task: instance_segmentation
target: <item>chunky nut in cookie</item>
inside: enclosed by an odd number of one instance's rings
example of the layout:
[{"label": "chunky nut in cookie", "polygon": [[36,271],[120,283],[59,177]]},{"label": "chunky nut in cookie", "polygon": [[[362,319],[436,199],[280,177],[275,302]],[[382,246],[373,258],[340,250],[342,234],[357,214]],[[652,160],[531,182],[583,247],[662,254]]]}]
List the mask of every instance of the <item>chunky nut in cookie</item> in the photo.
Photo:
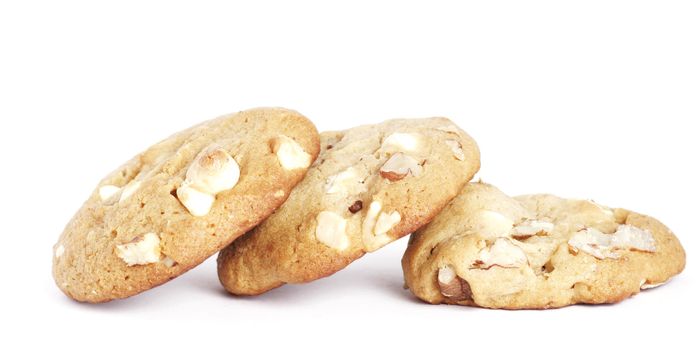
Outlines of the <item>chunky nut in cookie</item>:
[{"label": "chunky nut in cookie", "polygon": [[663,284],[673,276],[681,272],[685,264],[685,253],[680,243],[670,230],[653,218],[621,209],[613,210],[590,201],[564,199],[550,195],[533,195],[511,198],[492,186],[481,183],[471,183],[430,223],[412,235],[402,262],[406,285],[417,297],[430,303],[443,303],[507,309],[539,308],[551,308],[580,303],[596,304],[617,302],[643,290]]},{"label": "chunky nut in cookie", "polygon": [[472,300],[472,292],[468,283],[457,275],[451,266],[447,266],[439,268],[437,278],[439,288],[443,296],[455,301]]},{"label": "chunky nut in cookie", "polygon": [[616,259],[620,258],[622,250],[632,250],[650,252],[656,252],[655,240],[649,231],[629,225],[619,225],[615,232],[607,234],[593,228],[585,228],[572,235],[568,242],[569,247],[575,254],[580,250],[599,259],[611,258]]},{"label": "chunky nut in cookie", "polygon": [[417,159],[401,152],[399,152],[392,155],[383,165],[379,170],[381,177],[382,177],[391,181],[395,181],[400,180],[409,175],[417,177],[422,173],[422,168]]},{"label": "chunky nut in cookie", "polygon": [[363,126],[339,132],[322,133],[321,153],[302,182],[293,190],[287,202],[268,219],[220,253],[218,260],[219,279],[227,290],[234,294],[259,294],[287,283],[305,283],[333,274],[368,252],[372,252],[412,232],[428,222],[455,196],[479,168],[479,151],[474,141],[445,117],[428,119],[392,120],[380,124]]},{"label": "chunky nut in cookie", "polygon": [[[297,112],[280,108],[259,108],[219,117],[175,134],[136,156],[102,180],[92,195],[67,225],[54,250],[53,275],[59,288],[72,299],[88,302],[102,302],[131,296],[168,281],[197,265],[263,220],[284,202],[293,187],[300,181],[319,152],[319,136],[311,122]],[[341,237],[328,241],[340,247],[342,243]]]}]

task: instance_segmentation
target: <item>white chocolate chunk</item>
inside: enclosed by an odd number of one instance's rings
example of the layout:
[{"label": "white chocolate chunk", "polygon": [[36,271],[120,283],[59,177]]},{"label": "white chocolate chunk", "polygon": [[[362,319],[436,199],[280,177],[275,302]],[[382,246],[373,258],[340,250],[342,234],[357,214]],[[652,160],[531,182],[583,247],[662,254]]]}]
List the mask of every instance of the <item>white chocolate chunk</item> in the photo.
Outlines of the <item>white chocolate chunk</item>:
[{"label": "white chocolate chunk", "polygon": [[208,214],[215,201],[216,195],[223,191],[231,189],[236,185],[239,179],[240,170],[236,161],[223,149],[216,145],[212,145],[199,153],[187,170],[185,179],[177,190],[177,196],[179,200],[193,216],[203,216]]},{"label": "white chocolate chunk", "polygon": [[461,285],[454,270],[449,266],[445,266],[440,268],[439,267],[437,281],[442,295],[449,297],[459,296],[463,294],[461,290]]},{"label": "white chocolate chunk", "polygon": [[376,223],[379,214],[382,208],[382,204],[377,201],[372,201],[370,205],[365,218],[362,225],[362,232],[364,236],[373,235],[373,229]]},{"label": "white chocolate chunk", "polygon": [[138,265],[143,265],[158,262],[161,256],[160,239],[156,233],[146,233],[129,243],[118,245],[116,247],[116,255],[120,258],[129,266]]},{"label": "white chocolate chunk", "polygon": [[553,223],[545,221],[533,220],[527,220],[523,222],[514,226],[513,231],[513,236],[518,237],[529,237],[537,234],[541,232],[548,234],[552,232],[555,226]]},{"label": "white chocolate chunk", "polygon": [[362,225],[362,234],[364,246],[367,251],[373,251],[383,246],[392,240],[386,233],[395,226],[401,219],[400,214],[396,211],[391,212],[390,214],[382,213],[382,204],[377,201],[372,201],[370,205]]},{"label": "white chocolate chunk", "polygon": [[325,192],[329,194],[356,195],[367,191],[367,188],[355,167],[349,167],[342,171],[329,177],[326,181]]},{"label": "white chocolate chunk", "polygon": [[416,159],[403,153],[399,152],[392,155],[383,165],[380,169],[380,175],[385,178],[391,181],[396,181],[402,179],[409,174],[415,177],[421,176],[422,171],[422,167]]},{"label": "white chocolate chunk", "polygon": [[311,156],[293,139],[284,135],[279,135],[272,143],[272,150],[277,156],[283,168],[287,170],[291,170],[301,168],[308,168],[311,163]]},{"label": "white chocolate chunk", "polygon": [[316,238],[322,243],[330,247],[341,251],[346,249],[349,245],[349,240],[346,231],[347,222],[343,217],[335,213],[328,211],[322,211],[317,215]]},{"label": "white chocolate chunk", "polygon": [[611,258],[616,260],[621,255],[616,251],[621,249],[654,252],[656,251],[655,242],[650,232],[630,225],[620,225],[614,234],[606,234],[593,228],[586,228],[574,234],[567,243],[575,252],[580,250],[599,259]]},{"label": "white chocolate chunk", "polygon": [[455,271],[449,266],[445,266],[438,269],[438,281],[439,283],[448,284],[452,282],[455,279],[456,275]]},{"label": "white chocolate chunk", "polygon": [[181,203],[185,206],[191,215],[196,216],[204,216],[208,214],[215,200],[215,195],[213,195],[199,191],[187,185],[183,185],[177,189],[177,197]]},{"label": "white chocolate chunk", "polygon": [[387,152],[396,151],[412,151],[418,148],[419,142],[419,136],[415,134],[407,133],[401,133],[397,132],[391,134],[383,140],[382,149]]},{"label": "white chocolate chunk", "polygon": [[515,222],[498,212],[487,210],[479,210],[473,214],[473,229],[477,231],[482,237],[504,237],[509,236]]},{"label": "white chocolate chunk", "polygon": [[98,192],[101,200],[105,201],[111,198],[117,193],[121,191],[121,187],[116,186],[112,185],[104,185],[99,188]]},{"label": "white chocolate chunk", "polygon": [[168,256],[165,256],[161,261],[165,266],[170,268],[176,265],[177,263],[175,260]]},{"label": "white chocolate chunk", "polygon": [[497,238],[493,245],[485,248],[480,251],[477,259],[473,265],[478,268],[483,269],[488,269],[493,266],[498,266],[504,268],[514,268],[522,266],[528,263],[527,257],[522,249],[511,242],[506,238]]},{"label": "white chocolate chunk", "polygon": [[58,258],[59,258],[64,254],[65,250],[64,246],[62,244],[57,247],[56,246],[55,253],[55,257]]},{"label": "white chocolate chunk", "polygon": [[379,236],[385,234],[397,224],[401,221],[401,215],[397,211],[393,211],[389,214],[382,212],[379,216],[376,222],[374,229],[374,235]]},{"label": "white chocolate chunk", "polygon": [[213,145],[200,152],[187,170],[186,176],[186,180],[190,186],[202,192],[214,195],[220,192],[233,188],[237,183],[239,179],[240,170],[236,161],[223,149],[217,145]]},{"label": "white chocolate chunk", "polygon": [[449,140],[451,139],[444,141],[451,150],[455,158],[461,161],[465,160],[465,156],[461,143],[456,140]]},{"label": "white chocolate chunk", "polygon": [[138,180],[133,180],[123,187],[119,201],[119,202],[123,202],[130,197],[138,190],[142,183]]}]

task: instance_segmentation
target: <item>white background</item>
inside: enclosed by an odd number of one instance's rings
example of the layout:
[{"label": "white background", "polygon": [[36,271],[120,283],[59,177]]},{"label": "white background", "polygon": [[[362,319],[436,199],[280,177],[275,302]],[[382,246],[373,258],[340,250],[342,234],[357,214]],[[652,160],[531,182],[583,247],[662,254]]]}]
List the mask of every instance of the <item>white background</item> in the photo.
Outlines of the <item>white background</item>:
[{"label": "white background", "polygon": [[[698,86],[698,9],[695,1],[560,1],[400,2],[352,1],[345,4],[253,1],[246,4],[121,1],[109,3],[94,1],[3,1],[0,5],[0,96],[2,281],[1,286],[2,349],[38,345],[44,348],[220,348],[243,349],[300,347],[331,349],[388,347],[477,348],[522,344],[566,348],[653,347],[695,344],[696,274],[692,258],[696,252],[696,210]],[[51,247],[67,222],[102,176],[154,142],[182,128],[219,115],[256,106],[286,106],[311,117],[320,130],[340,129],[393,117],[449,116],[478,140],[482,153],[482,178],[511,194],[548,192],[632,209],[658,217],[677,233],[689,255],[688,268],[667,285],[612,306],[575,306],[558,310],[510,312],[423,304],[402,288],[401,258],[406,238],[368,256],[329,278],[303,286],[287,286],[253,299],[227,296],[218,283],[213,259],[166,285],[127,300],[100,305],[76,304],[61,294],[51,279]]]}]

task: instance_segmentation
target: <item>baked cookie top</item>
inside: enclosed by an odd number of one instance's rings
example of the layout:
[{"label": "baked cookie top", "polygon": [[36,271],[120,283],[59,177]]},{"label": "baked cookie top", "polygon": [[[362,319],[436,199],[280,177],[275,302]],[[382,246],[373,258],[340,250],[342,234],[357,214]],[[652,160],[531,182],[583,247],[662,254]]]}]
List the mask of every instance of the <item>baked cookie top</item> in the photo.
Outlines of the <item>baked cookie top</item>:
[{"label": "baked cookie top", "polygon": [[57,285],[65,294],[78,301],[99,302],[128,297],[168,281],[199,264],[265,218],[284,202],[293,187],[300,181],[319,152],[319,136],[313,124],[297,112],[279,108],[259,108],[219,117],[175,134],[138,155],[104,178],[68,224],[54,247],[53,274]]},{"label": "baked cookie top", "polygon": [[220,253],[218,259],[219,279],[230,293],[251,295],[259,294],[286,283],[303,283],[333,274],[368,252],[373,251],[415,230],[431,220],[459,191],[472,177],[479,168],[479,151],[474,141],[447,118],[389,120],[380,124],[362,126],[339,132],[326,132],[321,134],[321,153],[303,180],[292,192],[287,202],[264,222]]},{"label": "baked cookie top", "polygon": [[406,286],[419,298],[430,303],[441,303],[512,309],[532,308],[537,309],[560,307],[578,303],[596,304],[617,302],[642,290],[660,285],[684,269],[685,253],[679,241],[669,229],[653,218],[623,209],[611,209],[588,200],[569,200],[550,195],[530,195],[510,198],[493,186],[481,183],[470,183],[431,223],[412,235],[402,262]]}]

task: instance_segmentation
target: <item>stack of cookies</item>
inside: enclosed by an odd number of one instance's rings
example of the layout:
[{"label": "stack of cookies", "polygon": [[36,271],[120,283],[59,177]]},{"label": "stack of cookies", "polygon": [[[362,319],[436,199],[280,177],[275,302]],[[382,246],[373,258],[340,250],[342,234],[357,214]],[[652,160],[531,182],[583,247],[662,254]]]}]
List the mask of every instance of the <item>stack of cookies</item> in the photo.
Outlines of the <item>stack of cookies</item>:
[{"label": "stack of cookies", "polygon": [[480,166],[479,151],[475,141],[447,118],[398,119],[337,132],[318,133],[311,121],[295,111],[279,108],[257,108],[210,120],[170,136],[132,159],[104,178],[68,224],[54,247],[53,274],[57,285],[66,295],[78,301],[98,303],[132,296],[175,278],[218,252],[218,276],[225,289],[234,295],[257,295],[289,283],[306,283],[333,274],[360,257],[411,233],[402,263],[406,285],[417,297],[427,302],[510,309],[559,307],[579,303],[597,304],[617,302],[644,289],[659,286],[684,269],[685,253],[676,236],[656,219],[624,209],[612,209],[591,201],[563,199],[552,195],[508,196],[489,184],[471,181]]}]

